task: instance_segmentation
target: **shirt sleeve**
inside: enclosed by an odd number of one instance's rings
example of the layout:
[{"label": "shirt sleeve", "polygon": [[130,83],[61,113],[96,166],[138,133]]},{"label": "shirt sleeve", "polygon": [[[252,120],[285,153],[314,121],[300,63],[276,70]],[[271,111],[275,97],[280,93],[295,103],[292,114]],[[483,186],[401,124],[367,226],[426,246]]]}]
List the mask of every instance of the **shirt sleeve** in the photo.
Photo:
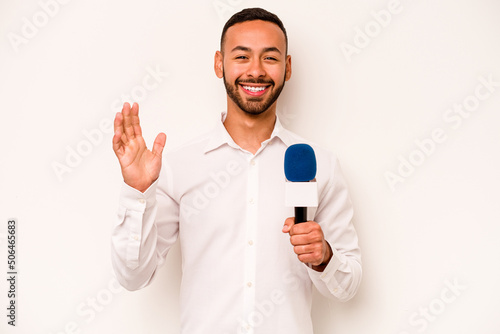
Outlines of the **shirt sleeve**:
[{"label": "shirt sleeve", "polygon": [[178,233],[178,205],[166,192],[162,186],[160,177],[143,193],[123,183],[119,199],[119,205],[117,219],[113,227],[111,237],[111,256],[113,268],[117,279],[123,287],[129,290],[138,290],[150,284],[157,270],[165,261],[167,253],[177,239]]},{"label": "shirt sleeve", "polygon": [[318,272],[311,268],[307,268],[310,277],[313,283],[320,293],[329,298],[335,298],[341,301],[346,301],[352,298],[356,293],[360,284],[362,275],[361,258],[357,234],[352,222],[353,212],[352,204],[349,196],[346,183],[342,175],[337,159],[332,156],[332,172],[328,184],[321,194],[317,212],[314,220],[321,225],[326,241],[330,244],[333,254],[331,259],[323,272]]}]

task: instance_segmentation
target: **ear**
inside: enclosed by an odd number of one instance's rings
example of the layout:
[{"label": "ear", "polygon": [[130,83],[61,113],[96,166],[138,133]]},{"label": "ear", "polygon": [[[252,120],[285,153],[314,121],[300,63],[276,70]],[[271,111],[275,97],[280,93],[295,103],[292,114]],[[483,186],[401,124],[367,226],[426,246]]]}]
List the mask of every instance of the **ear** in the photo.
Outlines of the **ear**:
[{"label": "ear", "polygon": [[223,56],[221,52],[220,51],[216,51],[214,58],[214,69],[215,73],[218,78],[222,78],[223,76]]},{"label": "ear", "polygon": [[291,60],[291,56],[289,55],[287,55],[286,63],[285,76],[285,81],[288,81],[290,78],[292,73]]}]

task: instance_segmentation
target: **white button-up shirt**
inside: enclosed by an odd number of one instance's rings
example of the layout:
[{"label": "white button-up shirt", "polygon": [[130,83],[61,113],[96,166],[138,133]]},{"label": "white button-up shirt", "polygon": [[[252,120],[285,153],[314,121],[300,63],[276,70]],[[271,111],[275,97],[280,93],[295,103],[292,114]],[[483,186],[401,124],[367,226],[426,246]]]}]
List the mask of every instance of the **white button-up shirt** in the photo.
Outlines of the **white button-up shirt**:
[{"label": "white button-up shirt", "polygon": [[317,272],[298,260],[289,239],[289,235],[281,232],[285,219],[294,215],[293,208],[285,207],[284,153],[289,145],[308,142],[282,127],[278,119],[270,139],[263,142],[259,150],[254,154],[240,148],[232,139],[223,125],[225,114],[214,130],[175,150],[164,154],[160,177],[148,190],[142,193],[124,184],[120,197],[118,219],[112,231],[112,262],[118,280],[127,290],[141,289],[151,283],[156,271],[164,262],[170,248],[179,238],[182,257],[182,280],[180,296],[181,322],[182,333],[189,334],[277,333],[298,334],[312,334],[311,308],[313,284],[324,296],[345,301],[355,295],[361,279],[361,263],[357,235],[351,220],[353,212],[347,189],[335,156],[311,143],[317,158],[318,208],[309,211],[310,218],[320,224],[333,252],[333,257],[323,272]]}]

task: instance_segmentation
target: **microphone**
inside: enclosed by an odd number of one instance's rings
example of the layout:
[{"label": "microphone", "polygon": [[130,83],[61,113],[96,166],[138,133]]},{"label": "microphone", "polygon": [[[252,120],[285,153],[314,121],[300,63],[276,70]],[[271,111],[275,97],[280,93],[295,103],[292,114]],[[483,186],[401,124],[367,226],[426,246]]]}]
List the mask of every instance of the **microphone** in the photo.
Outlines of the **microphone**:
[{"label": "microphone", "polygon": [[288,147],[285,153],[284,164],[284,170],[287,181],[285,185],[285,205],[288,207],[295,207],[295,223],[307,222],[307,207],[318,207],[317,183],[315,182],[315,178],[317,169],[315,153],[311,146],[306,144],[295,144]]}]

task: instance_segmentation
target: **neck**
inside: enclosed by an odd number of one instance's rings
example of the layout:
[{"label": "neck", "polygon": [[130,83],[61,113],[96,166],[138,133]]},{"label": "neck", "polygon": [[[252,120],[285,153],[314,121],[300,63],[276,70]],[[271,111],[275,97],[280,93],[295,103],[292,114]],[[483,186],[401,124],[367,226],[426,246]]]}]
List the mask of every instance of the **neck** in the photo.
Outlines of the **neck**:
[{"label": "neck", "polygon": [[233,104],[231,109],[231,103],[228,103],[228,110],[224,125],[226,129],[236,144],[243,149],[255,154],[260,147],[262,142],[270,138],[275,125],[276,117],[276,104],[274,104],[266,111],[258,115],[249,115]]}]

